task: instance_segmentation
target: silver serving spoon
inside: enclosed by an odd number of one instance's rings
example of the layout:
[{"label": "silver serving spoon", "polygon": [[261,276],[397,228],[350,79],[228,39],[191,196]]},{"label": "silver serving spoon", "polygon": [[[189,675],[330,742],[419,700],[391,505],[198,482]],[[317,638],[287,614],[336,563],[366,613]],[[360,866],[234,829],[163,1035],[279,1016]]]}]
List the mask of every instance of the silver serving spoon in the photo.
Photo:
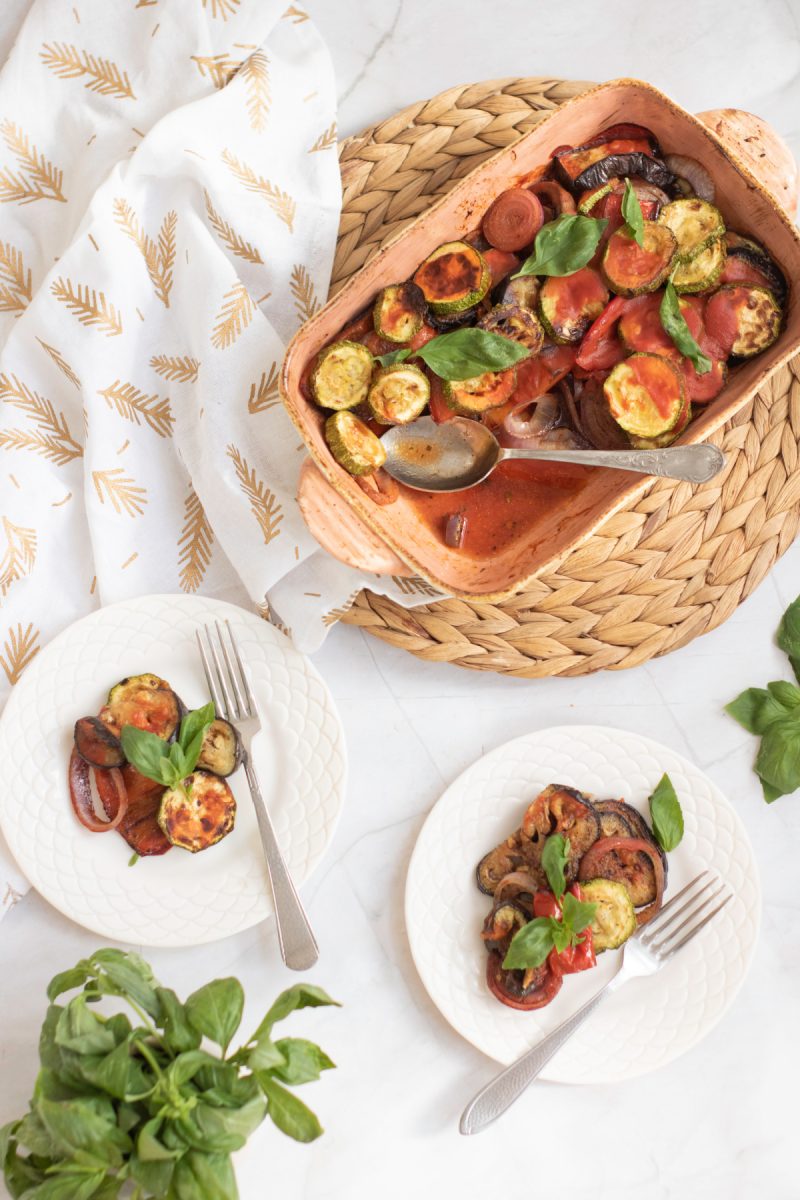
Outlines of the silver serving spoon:
[{"label": "silver serving spoon", "polygon": [[383,469],[396,480],[411,488],[424,491],[453,492],[468,488],[486,479],[500,462],[515,459],[572,463],[587,466],[600,466],[698,483],[707,482],[725,466],[725,455],[715,446],[706,443],[649,450],[504,449],[486,426],[476,420],[456,418],[437,424],[428,416],[406,425],[393,426],[380,438],[388,456]]}]

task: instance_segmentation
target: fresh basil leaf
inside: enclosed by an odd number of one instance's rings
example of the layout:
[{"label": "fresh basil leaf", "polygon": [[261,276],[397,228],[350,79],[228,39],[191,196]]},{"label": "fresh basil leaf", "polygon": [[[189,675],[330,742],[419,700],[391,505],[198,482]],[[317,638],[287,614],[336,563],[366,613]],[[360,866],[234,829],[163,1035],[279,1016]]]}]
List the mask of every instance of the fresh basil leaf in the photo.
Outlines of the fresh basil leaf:
[{"label": "fresh basil leaf", "polygon": [[800,683],[800,656],[790,656],[789,661],[798,683]]},{"label": "fresh basil leaf", "polygon": [[788,711],[780,701],[766,689],[758,688],[751,688],[745,690],[729,704],[724,709],[741,725],[750,732],[757,735],[763,734],[772,722],[788,715]]},{"label": "fresh basil leaf", "polygon": [[91,957],[90,962],[94,965],[99,965],[103,972],[111,982],[119,995],[130,997],[153,1018],[158,1018],[161,1010],[156,991],[157,981],[148,963],[136,953],[123,951],[113,948],[97,950]]},{"label": "fresh basil leaf", "polygon": [[270,1008],[249,1042],[257,1042],[264,1033],[269,1034],[275,1024],[289,1016],[292,1012],[306,1007],[329,1006],[341,1006],[339,1002],[334,1000],[319,986],[303,983],[298,983],[281,993]]},{"label": "fresh basil leaf", "polygon": [[191,769],[188,758],[182,747],[178,743],[174,743],[170,746],[169,757],[169,762],[174,771],[175,779],[174,786],[181,782],[190,773]]},{"label": "fresh basil leaf", "polygon": [[651,819],[656,839],[663,850],[670,851],[676,848],[684,835],[684,820],[679,800],[669,777],[665,772],[649,799]]},{"label": "fresh basil leaf", "polygon": [[47,995],[49,1000],[53,1001],[65,992],[82,986],[91,975],[89,963],[85,960],[81,960],[76,966],[58,974],[52,979],[47,989]]},{"label": "fresh basil leaf", "polygon": [[766,803],[772,803],[786,793],[769,783],[764,779],[760,779],[764,799]]},{"label": "fresh basil leaf", "polygon": [[573,937],[568,925],[562,921],[554,921],[552,929],[553,948],[560,954],[571,944]]},{"label": "fresh basil leaf", "polygon": [[800,706],[800,688],[788,681],[781,680],[772,682],[767,685],[767,689],[771,697],[789,713]]},{"label": "fresh basil leaf", "polygon": [[36,1111],[29,1111],[16,1126],[16,1141],[36,1156],[42,1158],[55,1158],[58,1154],[57,1148],[47,1129]]},{"label": "fresh basil leaf", "polygon": [[243,1010],[244,996],[242,987],[238,979],[230,977],[215,980],[197,990],[188,997],[185,1003],[185,1010],[188,1021],[197,1031],[219,1045],[226,1052],[232,1038],[240,1024]]},{"label": "fresh basil leaf", "polygon": [[541,863],[551,890],[558,900],[563,896],[566,886],[565,871],[569,861],[570,849],[570,841],[561,834],[555,834],[547,838],[542,852]]},{"label": "fresh basil leaf", "polygon": [[305,1039],[297,1038],[286,1038],[278,1040],[276,1047],[285,1060],[285,1065],[278,1066],[274,1073],[277,1078],[290,1085],[297,1085],[319,1079],[322,1071],[334,1068],[335,1064],[318,1045]]},{"label": "fresh basil leaf", "polygon": [[26,1200],[95,1200],[105,1179],[105,1171],[101,1169],[88,1173],[85,1168],[78,1167],[73,1170],[65,1170],[56,1175],[49,1177],[32,1191],[25,1193]]},{"label": "fresh basil leaf", "polygon": [[554,936],[560,938],[561,923],[549,917],[538,917],[528,922],[516,933],[512,939],[502,965],[504,969],[521,969],[538,967],[543,964],[555,944]]},{"label": "fresh basil leaf", "polygon": [[433,338],[415,352],[415,356],[421,358],[434,373],[447,380],[456,381],[475,377],[487,372],[496,372],[506,370],[530,356],[530,351],[520,343],[508,338],[477,327],[465,327]]},{"label": "fresh basil leaf", "polygon": [[678,295],[671,280],[667,281],[659,311],[662,327],[680,352],[692,362],[698,374],[704,374],[712,369],[711,359],[704,355],[690,331],[681,311]]},{"label": "fresh basil leaf", "polygon": [[55,1030],[55,1043],[62,1048],[74,1051],[80,1054],[104,1054],[112,1051],[116,1044],[113,1034],[101,1020],[87,1008],[87,996],[83,993],[71,1000],[59,1015]]},{"label": "fresh basil leaf", "polygon": [[161,1197],[173,1196],[174,1192],[170,1190],[175,1167],[175,1160],[144,1161],[138,1153],[134,1150],[129,1161],[130,1178],[142,1188],[146,1196]]},{"label": "fresh basil leaf", "polygon": [[300,1100],[270,1076],[260,1072],[257,1077],[268,1100],[267,1112],[272,1121],[281,1131],[299,1142],[311,1142],[320,1136],[323,1130],[315,1114]]},{"label": "fresh basil leaf", "polygon": [[128,867],[132,867],[136,865],[140,859],[140,855],[136,852],[134,852],[129,859],[127,865]]},{"label": "fresh basil leaf", "polygon": [[199,1147],[212,1153],[231,1153],[243,1147],[249,1137],[265,1118],[267,1106],[262,1094],[256,1094],[250,1101],[238,1108],[222,1108],[200,1103],[193,1111],[192,1115],[195,1126],[199,1131],[202,1139]]},{"label": "fresh basil leaf", "polygon": [[129,725],[122,727],[120,737],[123,750],[127,759],[140,773],[153,780],[170,787],[169,781],[165,780],[163,768],[165,760],[169,759],[169,748],[166,742],[152,733]]},{"label": "fresh basil leaf", "polygon": [[216,1066],[220,1061],[203,1049],[194,1049],[182,1052],[170,1063],[164,1075],[166,1088],[181,1088],[196,1077],[200,1071],[209,1066]]},{"label": "fresh basil leaf", "polygon": [[173,990],[157,986],[156,995],[161,1008],[159,1022],[163,1028],[162,1038],[168,1050],[177,1054],[200,1047],[201,1035],[190,1023],[184,1007]]},{"label": "fresh basil leaf", "polygon": [[414,354],[419,352],[414,351],[409,348],[403,348],[388,352],[382,355],[376,356],[375,361],[384,367],[404,362]]},{"label": "fresh basil leaf", "polygon": [[216,718],[216,712],[214,703],[209,701],[206,705],[191,711],[182,719],[178,737],[178,741],[185,752],[198,733],[202,734]]},{"label": "fresh basil leaf", "polygon": [[97,1106],[89,1098],[58,1102],[40,1098],[36,1103],[36,1111],[61,1156],[71,1158],[79,1151],[86,1151],[110,1166],[121,1166],[122,1152],[131,1150],[131,1140],[115,1124],[113,1107],[108,1104],[108,1113],[100,1114]]},{"label": "fresh basil leaf", "polygon": [[148,1093],[152,1088],[154,1083],[137,1060],[131,1056],[131,1046],[135,1036],[131,1034],[129,1038],[116,1047],[110,1054],[102,1057],[84,1057],[81,1061],[81,1070],[84,1077],[88,1082],[118,1100],[123,1101]]},{"label": "fresh basil leaf", "polygon": [[572,274],[587,265],[593,256],[608,223],[607,219],[597,219],[578,214],[563,214],[553,221],[543,225],[536,237],[533,252],[523,264],[515,277],[530,275],[565,276]]},{"label": "fresh basil leaf", "polygon": [[169,1196],[175,1200],[238,1200],[239,1195],[233,1168],[228,1155],[206,1154],[198,1150],[191,1150],[175,1165]]},{"label": "fresh basil leaf", "polygon": [[791,658],[800,658],[800,596],[787,609],[780,621],[776,637],[778,646]]},{"label": "fresh basil leaf", "polygon": [[644,241],[644,219],[639,200],[629,178],[626,178],[624,192],[621,204],[621,213],[628,233],[641,248]]},{"label": "fresh basil leaf", "polygon": [[252,1049],[247,1052],[246,1061],[249,1068],[254,1071],[259,1070],[269,1070],[286,1065],[283,1055],[268,1034],[264,1033],[259,1038]]},{"label": "fresh basil leaf", "polygon": [[570,934],[570,942],[574,944],[578,940],[576,936],[585,930],[591,923],[594,918],[597,906],[595,903],[579,900],[570,892],[566,892],[563,897],[562,902],[563,923],[567,928]]},{"label": "fresh basil leaf", "polygon": [[800,788],[800,715],[795,713],[772,723],[762,737],[754,768],[758,775],[775,789],[780,789],[781,794],[789,794]]}]

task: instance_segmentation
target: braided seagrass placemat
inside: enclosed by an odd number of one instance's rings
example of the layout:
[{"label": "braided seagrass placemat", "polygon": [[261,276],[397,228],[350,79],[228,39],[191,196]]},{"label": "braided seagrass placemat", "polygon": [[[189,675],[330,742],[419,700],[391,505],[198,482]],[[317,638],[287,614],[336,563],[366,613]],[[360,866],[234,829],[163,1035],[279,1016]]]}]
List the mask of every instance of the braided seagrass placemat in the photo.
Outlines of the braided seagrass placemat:
[{"label": "braided seagrass placemat", "polygon": [[[635,666],[680,647],[723,622],[758,585],[794,539],[800,520],[800,355],[774,375],[765,389],[713,439],[729,456],[726,471],[704,487],[660,480],[630,508],[615,515],[586,543],[512,599],[495,605],[442,599],[408,611],[382,596],[363,591],[343,619],[425,660],[522,677],[570,676]],[[544,113],[591,85],[547,78],[499,79],[450,89],[342,142],[340,149],[344,203],[333,276],[334,292],[393,234],[486,157],[528,131]],[[408,591],[427,592],[422,581],[407,580]]]}]

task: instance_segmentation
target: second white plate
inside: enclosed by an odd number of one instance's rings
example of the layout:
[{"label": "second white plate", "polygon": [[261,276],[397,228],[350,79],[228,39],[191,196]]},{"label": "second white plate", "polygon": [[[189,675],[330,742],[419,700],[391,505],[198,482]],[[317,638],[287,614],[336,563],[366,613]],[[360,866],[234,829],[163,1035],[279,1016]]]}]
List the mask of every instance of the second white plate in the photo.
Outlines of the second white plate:
[{"label": "second white plate", "polygon": [[704,867],[712,867],[729,884],[735,898],[695,940],[656,976],[632,981],[610,997],[543,1070],[542,1078],[567,1083],[606,1083],[631,1078],[665,1065],[705,1036],[726,1011],[745,976],[757,938],[761,905],[758,874],[750,843],[741,821],[720,791],[700,769],[670,749],[639,735],[600,726],[561,726],[523,736],[484,756],[464,772],[441,797],[422,828],[409,867],[406,890],[406,922],[413,957],[426,989],[449,1023],[474,1045],[504,1065],[513,1061],[583,1004],[616,969],[618,954],[601,955],[596,969],[566,978],[558,997],[545,1009],[524,1013],[503,1006],[489,992],[485,982],[486,955],[479,934],[491,901],[475,885],[475,865],[487,852],[518,827],[526,805],[546,784],[559,781],[599,798],[622,798],[647,815],[647,799],[663,773],[667,771],[681,800],[685,821],[684,841],[669,856],[668,899]]}]

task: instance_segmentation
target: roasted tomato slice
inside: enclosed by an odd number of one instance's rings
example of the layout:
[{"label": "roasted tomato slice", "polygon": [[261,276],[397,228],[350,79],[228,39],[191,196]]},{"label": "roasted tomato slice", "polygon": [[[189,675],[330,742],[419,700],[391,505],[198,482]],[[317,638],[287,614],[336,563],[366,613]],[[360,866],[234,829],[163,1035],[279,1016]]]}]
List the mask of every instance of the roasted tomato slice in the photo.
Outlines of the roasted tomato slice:
[{"label": "roasted tomato slice", "polygon": [[[663,327],[660,315],[660,308],[663,297],[663,291],[630,299],[626,303],[619,324],[619,335],[626,348],[630,351],[648,352],[676,358],[681,354]],[[679,298],[680,310],[693,337],[698,340],[703,332],[703,301],[701,297],[683,296]]]},{"label": "roasted tomato slice", "polygon": [[[121,770],[128,801],[127,811],[118,826],[118,830],[133,850],[141,856],[160,855],[168,851],[172,846],[158,825],[157,817],[165,787],[140,774],[132,765],[126,764]],[[114,772],[96,768],[95,775],[98,795],[103,806],[110,818],[117,814],[118,796],[114,781]]]},{"label": "roasted tomato slice", "polygon": [[626,298],[614,297],[592,324],[584,336],[575,359],[576,365],[587,371],[608,370],[621,360],[625,355],[625,350],[619,338],[617,324],[626,308]]},{"label": "roasted tomato slice", "polygon": [[553,971],[547,963],[539,967],[523,971],[507,971],[502,968],[502,956],[495,950],[489,954],[487,965],[487,984],[493,995],[504,1004],[516,1010],[529,1011],[541,1008],[550,1003],[560,989],[562,981],[561,975]]},{"label": "roasted tomato slice", "polygon": [[664,869],[659,848],[645,838],[605,837],[598,840],[584,856],[580,865],[579,876],[584,881],[596,878],[608,879],[623,883],[627,887],[634,905],[638,908],[637,924],[644,924],[660,909],[665,885]]},{"label": "roasted tomato slice", "polygon": [[726,362],[715,354],[716,344],[706,335],[701,335],[698,340],[701,350],[712,362],[711,370],[703,374],[699,374],[691,361],[685,357],[682,361],[685,387],[689,400],[696,404],[704,404],[715,398],[722,390],[727,380],[728,370]]},{"label": "roasted tomato slice", "polygon": [[440,377],[431,373],[430,378],[431,387],[429,401],[429,411],[434,422],[441,423],[450,420],[456,416],[455,411],[448,406],[445,400],[442,381]]},{"label": "roasted tomato slice", "polygon": [[516,271],[521,261],[517,254],[493,247],[483,252],[483,258],[490,271],[491,277],[491,287],[495,286],[502,280]]}]

